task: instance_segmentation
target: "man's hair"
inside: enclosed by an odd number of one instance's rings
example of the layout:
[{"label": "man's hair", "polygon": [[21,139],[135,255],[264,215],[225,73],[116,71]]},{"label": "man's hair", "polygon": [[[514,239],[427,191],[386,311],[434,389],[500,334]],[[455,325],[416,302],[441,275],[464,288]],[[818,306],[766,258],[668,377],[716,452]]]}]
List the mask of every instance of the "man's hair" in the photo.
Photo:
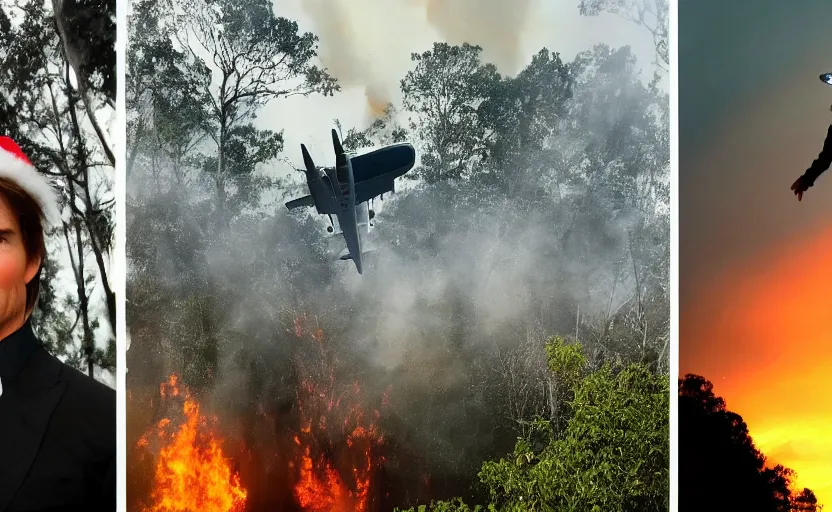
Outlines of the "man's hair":
[{"label": "man's hair", "polygon": [[46,255],[45,240],[43,228],[45,216],[42,208],[38,202],[22,188],[12,181],[8,179],[0,177],[0,193],[8,202],[11,210],[17,217],[22,239],[28,263],[40,258],[40,267],[32,280],[26,286],[26,307],[25,312],[27,319],[36,306],[40,289],[40,277]]}]

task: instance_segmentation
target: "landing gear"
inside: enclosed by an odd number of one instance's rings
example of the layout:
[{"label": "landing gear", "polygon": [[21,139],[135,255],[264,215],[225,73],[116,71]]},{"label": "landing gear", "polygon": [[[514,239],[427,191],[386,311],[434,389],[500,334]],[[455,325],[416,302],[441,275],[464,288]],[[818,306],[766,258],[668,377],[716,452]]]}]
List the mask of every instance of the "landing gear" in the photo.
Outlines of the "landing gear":
[{"label": "landing gear", "polygon": [[327,232],[329,233],[333,233],[334,231],[334,223],[331,215],[329,215],[327,216],[330,222],[330,226],[327,227]]}]

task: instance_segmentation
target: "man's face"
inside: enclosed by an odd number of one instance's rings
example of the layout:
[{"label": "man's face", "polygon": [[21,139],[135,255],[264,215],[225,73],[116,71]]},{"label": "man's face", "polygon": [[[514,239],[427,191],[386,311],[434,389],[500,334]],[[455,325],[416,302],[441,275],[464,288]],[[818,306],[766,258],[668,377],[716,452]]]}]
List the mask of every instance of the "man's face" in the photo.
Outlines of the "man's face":
[{"label": "man's face", "polygon": [[25,320],[26,298],[26,285],[36,276],[40,263],[38,258],[28,262],[17,215],[12,210],[6,198],[0,193],[0,339],[4,338],[19,328]]}]

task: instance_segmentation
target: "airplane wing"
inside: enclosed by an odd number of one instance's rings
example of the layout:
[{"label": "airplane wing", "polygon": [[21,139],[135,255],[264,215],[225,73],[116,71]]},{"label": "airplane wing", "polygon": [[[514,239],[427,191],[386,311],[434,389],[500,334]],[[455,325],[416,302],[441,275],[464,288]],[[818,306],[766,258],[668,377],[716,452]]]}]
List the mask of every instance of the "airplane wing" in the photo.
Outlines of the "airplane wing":
[{"label": "airplane wing", "polygon": [[286,203],[286,207],[290,210],[306,207],[316,207],[319,214],[330,215],[336,215],[339,213],[335,205],[328,202],[322,205],[316,205],[314,199],[311,195],[307,195],[293,200]]},{"label": "airplane wing", "polygon": [[355,189],[356,203],[362,203],[370,200],[382,194],[394,192],[394,178],[384,175],[370,180],[366,180],[355,184]]},{"label": "airplane wing", "polygon": [[389,146],[361,155],[350,158],[355,181],[355,194],[357,203],[365,202],[382,194],[394,192],[394,180],[408,172],[415,164],[415,149],[409,144],[403,143]]},{"label": "airplane wing", "polygon": [[315,202],[311,195],[307,195],[300,198],[295,199],[286,203],[286,207],[290,210],[293,210],[298,208],[315,206]]},{"label": "airplane wing", "polygon": [[387,176],[391,180],[406,173],[415,165],[415,150],[411,144],[401,143],[384,147],[368,153],[350,158],[356,187],[359,183]]}]

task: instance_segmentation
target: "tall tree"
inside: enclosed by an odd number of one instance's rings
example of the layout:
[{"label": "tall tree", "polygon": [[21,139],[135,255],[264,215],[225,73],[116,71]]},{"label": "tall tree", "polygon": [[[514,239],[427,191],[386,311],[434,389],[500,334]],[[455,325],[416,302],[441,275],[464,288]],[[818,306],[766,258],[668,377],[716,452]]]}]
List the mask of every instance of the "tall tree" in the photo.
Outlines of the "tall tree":
[{"label": "tall tree", "polygon": [[[611,260],[615,262],[604,270],[608,293],[607,306],[598,316],[601,327],[596,339],[614,353],[629,352],[644,358],[655,352],[663,361],[667,359],[669,338],[669,201],[670,169],[668,96],[653,83],[645,85],[641,79],[635,57],[627,46],[616,50],[600,45],[577,56],[571,67],[575,82],[574,95],[568,118],[572,127],[556,139],[561,147],[559,184],[581,192],[569,194],[563,201],[569,217],[562,235],[563,250],[590,261],[597,258],[599,263]],[[650,340],[659,344],[650,347]]]},{"label": "tall tree", "polygon": [[115,166],[115,157],[95,114],[98,109],[97,97],[103,99],[111,108],[115,109],[116,83],[116,54],[115,50],[116,28],[116,0],[52,0],[52,10],[55,27],[60,40],[63,53],[76,78],[79,96],[104,153],[111,166]]},{"label": "tall tree", "polygon": [[259,108],[275,99],[317,93],[329,95],[340,89],[334,79],[313,63],[317,49],[317,37],[311,33],[299,33],[297,23],[274,14],[272,2],[265,0],[220,0],[216,2],[177,0],[170,3],[172,11],[184,14],[176,20],[174,29],[182,48],[190,52],[194,62],[203,62],[212,73],[212,81],[203,85],[203,96],[209,101],[212,125],[209,135],[216,145],[217,152],[204,161],[203,170],[214,189],[218,222],[224,225],[229,221],[229,195],[235,187],[241,198],[251,198],[251,186],[258,188],[252,176],[256,165],[270,159],[282,149],[282,132],[255,130],[249,126]]},{"label": "tall tree", "polygon": [[[170,164],[177,190],[182,191],[191,184],[188,179],[192,167],[190,160],[213,127],[210,122],[211,114],[205,94],[211,83],[211,70],[201,61],[194,61],[187,50],[176,48],[163,12],[165,5],[152,0],[142,0],[135,3],[128,26],[130,34],[128,50],[126,81],[127,100],[130,105],[127,134],[128,138],[127,176],[131,177],[137,156],[152,154]],[[159,184],[157,180],[155,192],[160,193]]]},{"label": "tall tree", "polygon": [[410,56],[416,65],[401,82],[404,108],[414,116],[411,120],[411,130],[421,141],[421,168],[418,175],[427,183],[433,183],[443,180],[457,180],[468,177],[477,164],[485,157],[487,133],[484,124],[479,121],[477,110],[500,77],[494,65],[480,63],[481,47],[468,44],[453,46],[446,43],[435,43],[432,50]]},{"label": "tall tree", "polygon": [[[555,162],[552,158],[557,150],[551,146],[553,139],[564,127],[563,118],[567,113],[572,94],[573,81],[569,68],[556,53],[551,53],[545,48],[532,57],[532,62],[515,77],[507,77],[493,84],[493,88],[478,110],[481,121],[491,135],[487,142],[491,163],[480,170],[488,172],[497,192],[502,191],[512,197],[535,197],[539,191],[547,185],[546,175],[550,175]],[[530,200],[529,205],[540,206]]]}]

